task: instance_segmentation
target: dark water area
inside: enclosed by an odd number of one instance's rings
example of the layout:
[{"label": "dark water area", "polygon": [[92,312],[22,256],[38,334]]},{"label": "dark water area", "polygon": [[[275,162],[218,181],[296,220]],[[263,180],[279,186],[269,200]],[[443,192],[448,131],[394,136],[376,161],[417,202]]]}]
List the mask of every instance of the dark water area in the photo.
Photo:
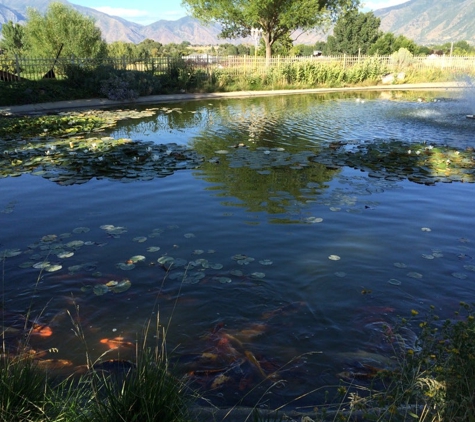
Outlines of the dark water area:
[{"label": "dark water area", "polygon": [[[149,106],[155,115],[138,120],[125,120],[103,136],[133,139],[135,155],[126,154],[94,177],[73,179],[80,173],[68,170],[60,178],[51,176],[53,170],[24,172],[4,167],[0,181],[0,249],[2,253],[2,308],[20,315],[27,311],[52,328],[52,336],[34,339],[34,348],[58,348],[55,358],[68,359],[75,365],[85,364],[85,344],[74,335],[70,314],[80,322],[92,359],[130,359],[148,321],[152,321],[147,344],[153,344],[156,320],[166,332],[166,345],[179,373],[186,375],[215,406],[253,405],[259,400],[267,406],[309,406],[322,400],[323,386],[339,384],[340,374],[368,362],[384,367],[395,349],[385,338],[382,326],[392,326],[415,310],[423,316],[432,304],[442,316],[451,317],[461,301],[473,302],[475,290],[474,231],[474,121],[467,118],[471,100],[451,91],[433,92],[300,95],[207,101]],[[157,171],[158,155],[173,157],[180,164],[164,172]],[[406,348],[415,347],[418,321],[402,335]],[[182,147],[202,157],[191,166],[184,165]],[[105,166],[110,157],[105,151],[94,165]],[[68,167],[68,158],[56,157],[57,168]],[[296,402],[297,396],[316,390]],[[162,152],[152,152],[161,144]]]}]

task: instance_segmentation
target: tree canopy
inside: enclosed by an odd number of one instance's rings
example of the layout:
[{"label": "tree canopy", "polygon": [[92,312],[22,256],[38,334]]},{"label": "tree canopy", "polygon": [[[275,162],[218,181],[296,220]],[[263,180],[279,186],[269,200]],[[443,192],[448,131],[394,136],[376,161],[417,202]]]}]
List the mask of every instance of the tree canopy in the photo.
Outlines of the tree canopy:
[{"label": "tree canopy", "polygon": [[368,54],[369,50],[382,34],[379,28],[381,20],[374,15],[373,12],[361,13],[356,10],[352,10],[339,18],[336,23],[333,30],[333,36],[328,36],[327,40],[328,48],[332,53],[343,53],[351,55]]},{"label": "tree canopy", "polygon": [[63,44],[62,54],[70,56],[94,58],[104,55],[107,49],[105,41],[102,40],[102,35],[100,29],[95,26],[93,19],[85,16],[71,7],[58,2],[50,3],[45,15],[40,14],[36,9],[29,8],[27,12],[28,19],[25,28],[25,34],[28,47],[30,53],[35,55],[47,57],[55,57]]},{"label": "tree canopy", "polygon": [[359,0],[236,0],[183,0],[182,4],[190,11],[193,16],[205,23],[216,22],[222,24],[222,31],[220,35],[223,38],[245,38],[250,36],[252,28],[262,29],[262,35],[266,48],[266,57],[271,58],[273,45],[280,40],[284,40],[290,36],[293,31],[300,30],[307,31],[322,26],[330,21],[334,21],[340,15],[358,6]]},{"label": "tree canopy", "polygon": [[0,41],[0,48],[8,54],[17,55],[21,55],[26,47],[25,43],[24,28],[21,24],[9,21],[3,25],[1,33],[2,37]]}]

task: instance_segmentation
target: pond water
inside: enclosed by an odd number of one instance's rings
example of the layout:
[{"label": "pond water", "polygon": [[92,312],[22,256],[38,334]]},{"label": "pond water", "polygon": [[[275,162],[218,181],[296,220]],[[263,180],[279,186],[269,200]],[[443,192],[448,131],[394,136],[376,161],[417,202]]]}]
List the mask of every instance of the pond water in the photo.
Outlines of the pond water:
[{"label": "pond water", "polygon": [[[157,318],[166,331],[167,349],[176,366],[215,406],[254,405],[259,401],[263,406],[310,406],[322,401],[323,386],[337,385],[343,373],[360,371],[365,365],[386,366],[395,346],[384,337],[384,331],[415,310],[424,315],[433,304],[441,315],[450,316],[461,301],[474,300],[475,278],[473,212],[475,208],[474,121],[466,118],[468,102],[456,91],[399,93],[313,94],[205,101],[149,106],[147,118],[122,120],[102,138],[88,139],[90,156],[80,161],[72,145],[87,140],[47,141],[28,155],[30,167],[11,160],[1,168],[0,237],[2,256],[2,306],[8,314],[24,315],[29,308],[37,321],[51,326],[52,336],[32,338],[36,349],[58,348],[52,358],[70,360],[74,366],[85,364],[86,346],[74,333],[70,314],[80,323],[91,359],[132,359],[136,343],[150,320],[149,344],[153,344]],[[413,328],[402,333],[403,347],[415,348],[417,320]],[[15,151],[11,144],[1,146],[9,158],[32,146],[24,143]],[[111,139],[128,138],[134,141],[120,145]]]}]

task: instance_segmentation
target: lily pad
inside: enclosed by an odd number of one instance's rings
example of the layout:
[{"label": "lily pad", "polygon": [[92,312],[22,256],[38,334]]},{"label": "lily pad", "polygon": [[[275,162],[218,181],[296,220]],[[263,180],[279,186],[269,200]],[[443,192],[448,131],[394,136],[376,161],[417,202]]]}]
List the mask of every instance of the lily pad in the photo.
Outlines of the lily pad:
[{"label": "lily pad", "polygon": [[0,252],[0,257],[6,258],[8,257],[12,257],[20,255],[22,253],[20,249],[7,249]]},{"label": "lily pad", "polygon": [[74,252],[70,251],[63,251],[59,253],[58,252],[57,257],[62,259],[72,257],[74,254]]},{"label": "lily pad", "polygon": [[262,265],[266,265],[266,266],[274,264],[272,263],[274,262],[268,259],[264,259],[266,260],[261,260],[258,262]]},{"label": "lily pad", "polygon": [[139,237],[135,237],[134,236],[133,241],[140,243],[144,243],[143,242],[147,241],[147,237],[143,236],[137,236]]},{"label": "lily pad", "polygon": [[102,284],[98,284],[93,287],[93,291],[95,295],[100,296],[105,294],[109,292],[109,288],[107,286]]},{"label": "lily pad", "polygon": [[213,277],[213,280],[217,281],[222,284],[227,284],[232,282],[232,280],[231,278],[222,276],[223,277]]},{"label": "lily pad", "polygon": [[55,272],[61,269],[62,269],[62,265],[56,264],[51,264],[53,265],[49,265],[43,269],[48,272]]},{"label": "lily pad", "polygon": [[395,267],[400,268],[407,268],[407,265],[403,263],[399,262],[397,262],[393,264]]},{"label": "lily pad", "polygon": [[43,269],[51,265],[51,263],[47,261],[40,261],[42,262],[38,262],[33,265],[33,268],[38,269]]},{"label": "lily pad", "polygon": [[160,247],[156,246],[152,246],[146,249],[148,250],[146,251],[151,252],[155,252],[160,250]]},{"label": "lily pad", "polygon": [[401,281],[400,281],[396,279],[393,278],[387,281],[389,282],[387,283],[398,286],[401,285]]},{"label": "lily pad", "polygon": [[86,233],[90,231],[90,228],[86,227],[78,227],[74,229],[73,228],[73,233],[79,234],[80,233]]},{"label": "lily pad", "polygon": [[136,267],[135,266],[134,264],[129,264],[121,262],[116,265],[117,267],[118,268],[122,270],[129,271],[127,270],[131,270]]},{"label": "lily pad", "polygon": [[146,257],[142,255],[136,255],[128,259],[133,263],[135,263],[143,261],[147,258]]},{"label": "lily pad", "polygon": [[423,277],[424,276],[420,273],[416,272],[411,272],[407,273],[407,275],[408,276],[415,279],[422,279]]},{"label": "lily pad", "polygon": [[35,263],[35,261],[28,261],[24,262],[20,264],[19,265],[20,268],[29,268],[33,267],[33,266]]},{"label": "lily pad", "polygon": [[131,283],[129,279],[124,279],[122,280],[110,288],[111,291],[115,293],[119,293],[127,291],[131,286]]},{"label": "lily pad", "polygon": [[77,249],[83,246],[84,245],[84,241],[79,240],[76,240],[69,242],[65,245],[68,247],[73,249]]},{"label": "lily pad", "polygon": [[265,273],[261,272],[253,272],[252,274],[251,272],[251,277],[255,279],[261,279],[265,277]]},{"label": "lily pad", "polygon": [[319,223],[321,223],[323,220],[323,218],[317,217],[307,217],[305,221],[312,224]]},{"label": "lily pad", "polygon": [[331,255],[327,258],[334,261],[340,260],[341,258],[340,256],[336,255]]},{"label": "lily pad", "polygon": [[467,278],[468,277],[467,274],[458,272],[453,272],[452,275],[453,277],[463,280]]}]

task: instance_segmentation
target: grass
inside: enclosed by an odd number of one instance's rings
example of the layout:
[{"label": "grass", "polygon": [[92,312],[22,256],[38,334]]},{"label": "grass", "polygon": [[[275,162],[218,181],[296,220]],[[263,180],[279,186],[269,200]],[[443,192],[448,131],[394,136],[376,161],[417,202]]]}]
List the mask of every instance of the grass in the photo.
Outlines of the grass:
[{"label": "grass", "polygon": [[[208,76],[200,69],[195,69],[186,63],[178,64],[171,70],[169,75],[156,75],[135,71],[121,71],[106,67],[70,72],[67,78],[59,80],[42,79],[37,81],[7,82],[0,81],[0,106],[9,106],[35,103],[107,97],[111,99],[132,100],[141,95],[154,95],[187,92],[220,92],[286,89],[327,88],[376,85],[381,81],[381,76],[391,71],[377,58],[370,57],[353,66],[346,66],[342,63],[296,62],[278,66],[271,66],[263,71],[249,73],[249,68],[241,74],[234,69],[213,69]],[[404,83],[454,81],[458,74],[446,69],[416,69],[409,65],[402,70],[405,74]]]}]

